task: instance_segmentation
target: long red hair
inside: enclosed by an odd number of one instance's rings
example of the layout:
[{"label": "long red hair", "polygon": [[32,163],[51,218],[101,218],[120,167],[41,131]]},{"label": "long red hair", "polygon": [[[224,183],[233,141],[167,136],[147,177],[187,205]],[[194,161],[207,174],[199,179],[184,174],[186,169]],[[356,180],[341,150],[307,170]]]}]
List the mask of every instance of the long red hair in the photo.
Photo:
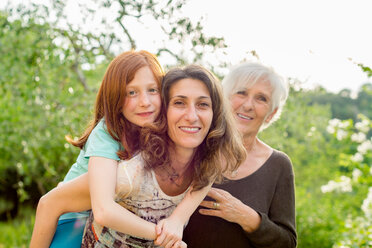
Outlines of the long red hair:
[{"label": "long red hair", "polygon": [[126,94],[126,85],[133,80],[136,72],[144,66],[148,66],[153,73],[155,79],[160,90],[164,72],[156,56],[146,51],[141,51],[130,51],[122,53],[112,60],[106,71],[96,98],[94,117],[87,128],[79,139],[75,141],[69,137],[65,137],[69,143],[82,149],[87,141],[90,134],[99,121],[104,118],[107,130],[113,139],[121,143],[124,149],[117,152],[120,159],[129,159],[139,147],[138,141],[139,133],[139,127],[129,122],[124,116],[122,112]]}]

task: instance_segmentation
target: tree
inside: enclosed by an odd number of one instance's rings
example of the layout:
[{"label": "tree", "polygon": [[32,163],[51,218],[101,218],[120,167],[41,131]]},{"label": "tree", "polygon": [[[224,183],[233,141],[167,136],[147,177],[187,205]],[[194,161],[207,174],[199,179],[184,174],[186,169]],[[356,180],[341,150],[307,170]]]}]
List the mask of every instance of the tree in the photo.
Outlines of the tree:
[{"label": "tree", "polygon": [[[209,37],[204,34],[201,20],[195,23],[188,18],[180,15],[181,9],[185,2],[181,0],[159,1],[136,1],[132,0],[104,1],[92,1],[80,6],[83,22],[77,24],[72,22],[66,13],[66,2],[57,0],[48,5],[42,4],[18,5],[14,6],[9,2],[6,10],[0,13],[0,65],[0,92],[2,96],[0,100],[0,127],[2,131],[0,135],[0,193],[0,214],[4,213],[6,217],[13,217],[17,213],[18,203],[28,200],[35,205],[40,196],[56,185],[61,180],[75,160],[79,151],[64,140],[65,135],[70,134],[77,136],[81,133],[90,117],[95,95],[108,62],[119,51],[136,48],[137,40],[134,34],[133,21],[143,26],[147,23],[156,24],[165,37],[178,45],[174,50],[164,42],[154,51],[161,56],[170,55],[176,64],[200,61],[205,50],[213,51],[225,46],[223,38]],[[99,28],[92,30],[86,29],[84,25],[98,18]],[[98,15],[105,10],[110,10],[110,16]],[[188,57],[183,54],[183,49],[188,50]]]}]

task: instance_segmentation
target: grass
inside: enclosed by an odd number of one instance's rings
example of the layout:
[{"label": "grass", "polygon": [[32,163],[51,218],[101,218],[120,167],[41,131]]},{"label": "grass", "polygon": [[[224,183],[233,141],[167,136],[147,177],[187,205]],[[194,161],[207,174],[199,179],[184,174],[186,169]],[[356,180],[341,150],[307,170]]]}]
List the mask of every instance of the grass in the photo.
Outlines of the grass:
[{"label": "grass", "polygon": [[35,218],[35,209],[29,207],[21,208],[20,212],[16,218],[10,221],[0,222],[0,248],[14,247],[15,248],[24,248],[28,247],[31,238],[33,226]]}]

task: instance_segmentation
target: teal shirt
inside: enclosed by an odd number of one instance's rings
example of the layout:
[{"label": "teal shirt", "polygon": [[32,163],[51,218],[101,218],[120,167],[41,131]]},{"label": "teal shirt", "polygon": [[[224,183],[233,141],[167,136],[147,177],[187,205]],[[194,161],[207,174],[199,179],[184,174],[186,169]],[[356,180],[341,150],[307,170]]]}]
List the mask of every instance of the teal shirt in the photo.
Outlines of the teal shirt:
[{"label": "teal shirt", "polygon": [[[101,119],[89,136],[87,141],[80,153],[75,163],[71,167],[64,179],[64,183],[65,182],[69,181],[87,172],[89,159],[92,156],[102,157],[118,161],[120,160],[116,153],[119,149],[123,149],[122,145],[111,137],[111,136],[107,131],[104,119]],[[84,212],[79,213],[68,213],[61,216],[60,220],[64,219],[73,218],[88,216],[88,214]]]}]

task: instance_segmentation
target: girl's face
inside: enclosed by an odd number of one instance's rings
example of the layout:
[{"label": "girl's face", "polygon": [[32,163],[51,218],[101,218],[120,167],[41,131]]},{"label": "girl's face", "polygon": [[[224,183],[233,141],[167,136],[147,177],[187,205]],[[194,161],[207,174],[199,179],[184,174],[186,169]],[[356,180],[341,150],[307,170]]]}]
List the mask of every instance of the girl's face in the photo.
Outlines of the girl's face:
[{"label": "girl's face", "polygon": [[169,103],[167,112],[168,134],[171,140],[174,142],[176,149],[188,150],[192,151],[202,143],[209,131],[213,117],[212,103],[209,91],[208,90],[204,83],[199,80],[191,79],[182,79],[174,84],[169,91]]},{"label": "girl's face", "polygon": [[126,88],[126,95],[124,104],[122,112],[125,118],[130,122],[138,126],[143,127],[145,124],[154,122],[158,115],[160,111],[161,104],[161,100],[158,85],[154,77],[152,72],[148,66],[146,66],[139,69],[135,74],[133,80],[129,82]]},{"label": "girl's face", "polygon": [[249,88],[245,87],[246,88],[236,89],[230,98],[233,113],[237,121],[239,131],[243,136],[251,134],[256,135],[260,128],[264,122],[269,122],[276,112],[269,113],[271,106],[272,92],[272,88],[270,83],[260,81],[255,84]]}]

